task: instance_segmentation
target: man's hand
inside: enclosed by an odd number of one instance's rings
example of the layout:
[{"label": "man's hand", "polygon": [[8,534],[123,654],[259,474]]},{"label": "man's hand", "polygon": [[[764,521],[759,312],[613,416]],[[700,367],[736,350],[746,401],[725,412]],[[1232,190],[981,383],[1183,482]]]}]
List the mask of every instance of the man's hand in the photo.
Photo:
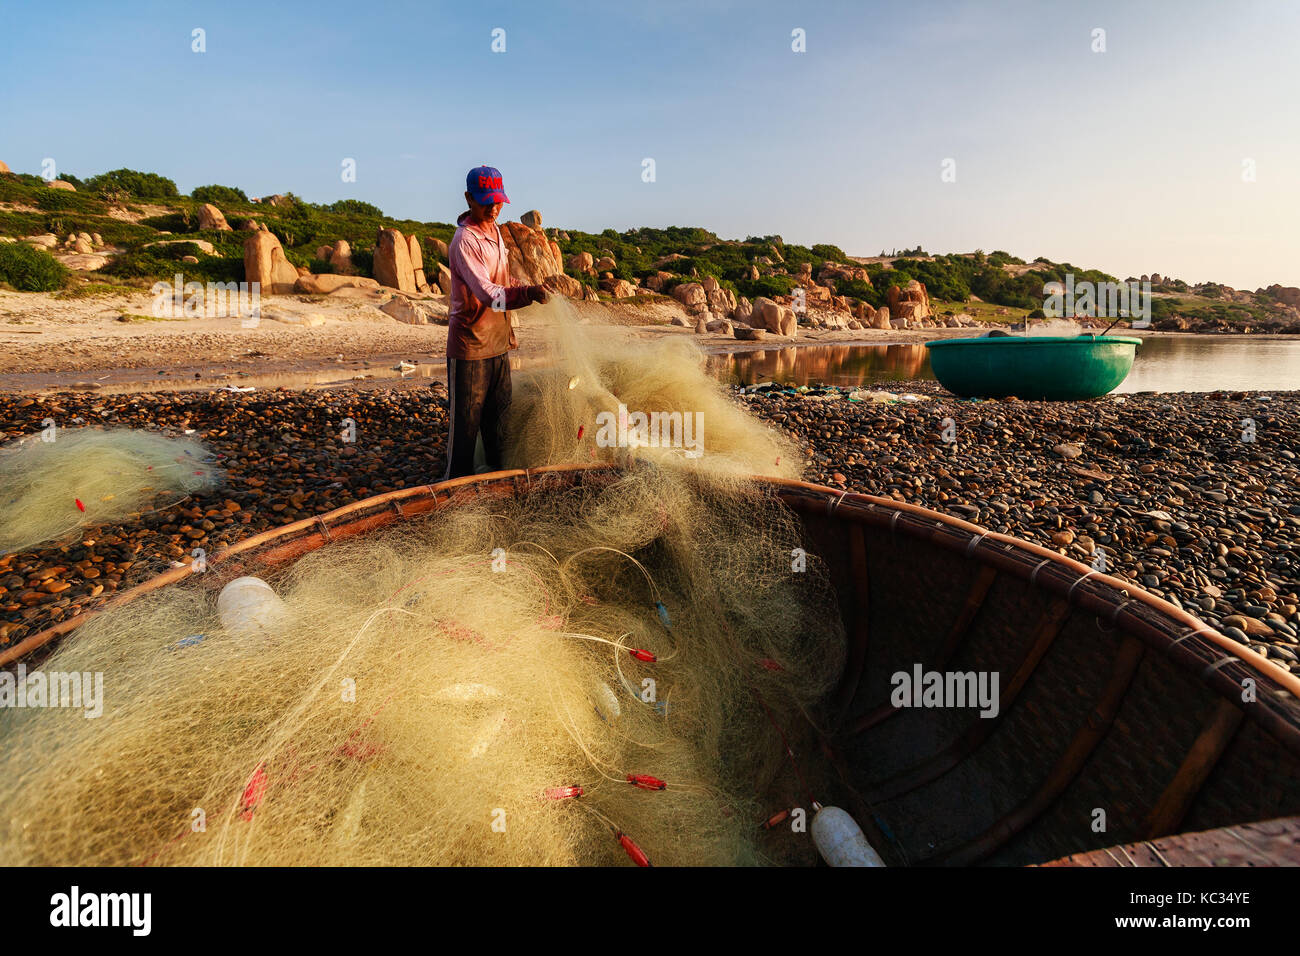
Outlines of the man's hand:
[{"label": "man's hand", "polygon": [[528,297],[531,303],[544,304],[550,299],[550,294],[544,285],[535,285],[529,287]]}]

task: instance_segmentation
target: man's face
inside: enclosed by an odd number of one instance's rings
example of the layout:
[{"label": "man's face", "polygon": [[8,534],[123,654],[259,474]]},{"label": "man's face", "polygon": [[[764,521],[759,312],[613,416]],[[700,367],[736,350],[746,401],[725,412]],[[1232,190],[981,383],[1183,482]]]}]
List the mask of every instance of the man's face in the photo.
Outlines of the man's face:
[{"label": "man's face", "polygon": [[471,213],[471,218],[476,222],[482,224],[494,224],[504,204],[498,202],[490,205],[483,205],[475,201],[467,191],[466,197]]}]

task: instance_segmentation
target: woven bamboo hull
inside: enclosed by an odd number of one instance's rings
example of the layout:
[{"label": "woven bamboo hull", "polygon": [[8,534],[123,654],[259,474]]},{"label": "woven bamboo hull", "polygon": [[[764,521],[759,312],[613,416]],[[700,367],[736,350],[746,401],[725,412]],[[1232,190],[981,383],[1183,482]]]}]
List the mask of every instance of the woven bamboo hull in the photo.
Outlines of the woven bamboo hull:
[{"label": "woven bamboo hull", "polygon": [[[890,865],[1035,864],[1122,844],[1300,814],[1300,680],[1165,601],[1048,550],[922,508],[793,481],[763,479],[803,521],[807,547],[829,566],[850,644],[840,688],[825,705],[833,732],[826,749],[838,765],[849,798],[844,801]],[[291,561],[308,551],[464,500],[535,493],[614,475],[609,466],[591,465],[501,472],[390,493],[248,539],[209,560],[227,575]],[[990,720],[971,708],[897,708],[891,705],[892,675],[918,666],[928,671],[997,672],[1000,684],[1000,713]],[[39,649],[91,616],[82,615],[35,635],[0,656],[0,666]],[[1246,863],[1300,863],[1300,843],[1279,841]],[[117,604],[190,575],[180,567],[115,598]],[[1253,687],[1254,702],[1243,703],[1243,681]]]}]

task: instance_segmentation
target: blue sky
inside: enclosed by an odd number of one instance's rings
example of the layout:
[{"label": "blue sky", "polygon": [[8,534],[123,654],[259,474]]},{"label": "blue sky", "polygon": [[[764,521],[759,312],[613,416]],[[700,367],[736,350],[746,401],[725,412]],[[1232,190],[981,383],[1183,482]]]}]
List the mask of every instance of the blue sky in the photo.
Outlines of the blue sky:
[{"label": "blue sky", "polygon": [[[1124,276],[1153,272],[1238,286],[1300,285],[1300,125],[1295,121],[1300,94],[1300,5],[1289,0],[1066,2],[747,3],[706,0],[625,3],[243,2],[5,2],[0,40],[0,158],[17,171],[38,173],[45,157],[80,178],[123,166],[162,173],[186,191],[206,183],[237,185],[253,196],[292,190],[310,201],[361,198],[396,216],[451,222],[462,208],[464,172],[480,162],[500,167],[511,199],[507,219],[537,207],[548,225],[585,229],[699,224],[725,237],[780,233],[788,242],[833,242],[856,256],[920,244],[932,252],[1004,249],[1028,259],[1040,254]],[[343,159],[357,160],[357,182],[340,180]],[[191,51],[193,29],[206,30],[206,53]],[[492,53],[492,30],[505,29],[506,52]],[[791,51],[793,29],[806,32],[806,53]],[[655,160],[656,181],[642,182],[642,159]],[[1105,29],[1106,52],[1092,52],[1094,28]],[[941,181],[942,162],[955,159],[956,182]],[[1244,160],[1254,161],[1255,182],[1242,181]]]}]

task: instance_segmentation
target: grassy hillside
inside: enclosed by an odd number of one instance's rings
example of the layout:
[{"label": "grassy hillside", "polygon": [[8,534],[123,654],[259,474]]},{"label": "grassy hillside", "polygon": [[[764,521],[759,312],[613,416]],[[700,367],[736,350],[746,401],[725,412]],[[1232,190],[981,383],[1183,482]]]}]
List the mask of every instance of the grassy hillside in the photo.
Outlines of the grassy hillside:
[{"label": "grassy hillside", "polygon": [[[371,251],[378,228],[395,227],[407,234],[450,240],[453,224],[390,218],[374,206],[354,199],[315,205],[286,192],[274,204],[252,202],[239,187],[208,185],[182,196],[172,181],[157,174],[117,170],[84,180],[65,174],[78,191],[51,189],[38,176],[0,173],[0,235],[16,238],[50,232],[61,238],[76,232],[96,233],[122,252],[92,276],[71,274],[11,251],[6,259],[0,244],[0,282],[19,288],[64,288],[67,295],[85,294],[122,285],[144,286],[173,277],[183,256],[194,255],[200,261],[183,266],[187,280],[241,281],[243,244],[249,232],[241,226],[250,218],[266,225],[280,240],[291,263],[319,272],[330,271],[329,263],[315,259],[316,248],[345,238],[352,246],[354,264],[364,275],[371,275]],[[790,295],[802,266],[809,264],[815,277],[826,262],[850,263],[844,251],[831,245],[800,246],[774,234],[727,241],[700,227],[642,228],[620,232],[588,233],[547,226],[566,259],[579,251],[615,259],[614,276],[637,284],[656,273],[666,273],[663,290],[710,275],[742,297]],[[836,293],[877,307],[886,301],[888,287],[916,279],[925,284],[936,312],[963,312],[991,321],[1017,321],[1043,305],[1043,285],[1073,273],[1076,282],[1119,282],[1116,276],[1042,258],[1027,262],[1002,251],[930,256],[919,248],[865,262],[870,282],[837,280]],[[1163,280],[1152,308],[1156,327],[1258,328],[1297,320],[1294,312],[1264,293],[1243,293],[1212,284],[1192,288],[1176,280]],[[235,231],[199,230],[197,209],[205,202],[216,204]],[[188,244],[144,248],[159,238],[205,240],[214,246],[214,256]],[[595,276],[575,276],[590,287],[598,284]],[[425,258],[436,261],[437,253],[426,243]]]}]

